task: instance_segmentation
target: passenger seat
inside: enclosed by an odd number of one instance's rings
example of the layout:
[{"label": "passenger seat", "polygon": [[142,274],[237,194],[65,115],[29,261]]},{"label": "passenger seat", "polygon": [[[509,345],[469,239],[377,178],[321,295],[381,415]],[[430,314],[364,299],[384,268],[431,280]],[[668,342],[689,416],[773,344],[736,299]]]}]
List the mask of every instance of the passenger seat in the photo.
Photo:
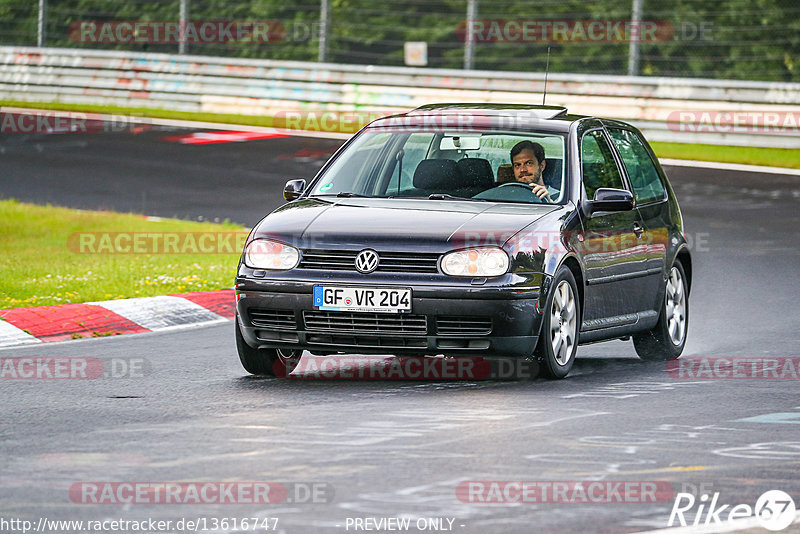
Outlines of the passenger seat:
[{"label": "passenger seat", "polygon": [[462,177],[462,181],[457,193],[451,193],[457,196],[471,197],[494,186],[494,179],[491,164],[487,159],[479,158],[464,158],[456,162]]}]

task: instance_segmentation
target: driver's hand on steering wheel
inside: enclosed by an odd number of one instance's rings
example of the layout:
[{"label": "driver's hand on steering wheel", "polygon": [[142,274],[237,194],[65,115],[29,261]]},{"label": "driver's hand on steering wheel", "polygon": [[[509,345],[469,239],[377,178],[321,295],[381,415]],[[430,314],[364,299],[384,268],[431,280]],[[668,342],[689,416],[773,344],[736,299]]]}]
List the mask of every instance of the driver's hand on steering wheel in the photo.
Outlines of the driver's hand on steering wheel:
[{"label": "driver's hand on steering wheel", "polygon": [[552,200],[546,186],[538,184],[530,184],[532,191],[535,195],[541,199],[546,200],[549,202],[552,202]]}]

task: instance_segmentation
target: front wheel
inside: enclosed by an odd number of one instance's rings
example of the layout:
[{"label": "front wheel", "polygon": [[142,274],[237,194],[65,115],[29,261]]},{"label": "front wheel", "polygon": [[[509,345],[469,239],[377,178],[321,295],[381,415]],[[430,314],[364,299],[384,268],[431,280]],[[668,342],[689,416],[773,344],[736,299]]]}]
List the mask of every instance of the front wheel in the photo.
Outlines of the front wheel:
[{"label": "front wheel", "polygon": [[302,352],[298,350],[274,349],[259,349],[251,347],[247,344],[243,337],[237,320],[235,320],[236,340],[236,345],[240,361],[244,369],[249,373],[255,375],[286,377],[292,372],[299,362]]},{"label": "front wheel", "polygon": [[562,266],[557,272],[552,285],[553,289],[547,299],[543,318],[543,322],[537,350],[537,354],[542,363],[542,371],[547,378],[560,379],[566,377],[574,363],[578,345],[578,332],[580,321],[580,303],[575,280],[571,271],[566,267]]},{"label": "front wheel", "polygon": [[665,295],[661,308],[658,322],[653,329],[633,336],[635,350],[641,359],[659,361],[675,359],[681,355],[685,345],[688,326],[688,291],[684,269],[679,261],[676,261],[672,267],[666,282]]}]

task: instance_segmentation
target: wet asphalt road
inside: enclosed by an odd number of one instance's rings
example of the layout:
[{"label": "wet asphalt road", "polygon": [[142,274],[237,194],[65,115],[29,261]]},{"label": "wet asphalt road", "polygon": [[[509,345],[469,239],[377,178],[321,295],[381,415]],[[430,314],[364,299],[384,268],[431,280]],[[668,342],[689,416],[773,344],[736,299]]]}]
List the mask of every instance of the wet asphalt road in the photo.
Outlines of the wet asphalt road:
[{"label": "wet asphalt road", "polygon": [[163,140],[192,132],[169,127],[153,126],[139,133],[36,135],[0,135],[0,156],[4,162],[0,197],[87,209],[99,209],[196,220],[229,220],[251,226],[282,202],[282,189],[287,180],[295,178],[311,178],[342,141],[301,137],[269,139],[262,141],[193,145]]},{"label": "wet asphalt road", "polygon": [[[580,347],[573,372],[565,381],[496,381],[284,380],[246,377],[235,355],[232,323],[220,326],[0,350],[0,357],[98,357],[110,370],[141,363],[145,371],[132,377],[89,380],[1,380],[4,417],[0,418],[0,518],[40,519],[161,519],[175,522],[183,518],[231,519],[219,532],[246,531],[232,527],[232,518],[278,518],[276,530],[288,533],[355,532],[356,519],[411,518],[412,533],[418,520],[442,518],[442,531],[470,533],[589,532],[635,532],[667,527],[676,492],[718,494],[718,504],[753,504],[765,490],[784,490],[800,505],[800,398],[797,379],[676,379],[662,364],[639,362],[630,342],[617,341]],[[153,131],[131,134],[0,138],[0,198],[188,218],[227,219],[250,226],[278,203],[285,179],[311,176],[339,141],[302,138],[269,139],[244,143],[190,146],[160,140],[177,132]],[[800,334],[800,177],[668,167],[694,248],[694,276],[687,357],[768,358],[797,357]],[[234,482],[275,482],[290,487],[289,502],[268,504],[78,504],[68,490],[76,484],[110,482]],[[572,495],[572,502],[476,503],[456,491],[468,481],[534,481],[551,485],[561,481],[654,483],[671,488],[658,502],[586,503]],[[306,487],[321,489],[315,502],[301,502]],[[697,504],[684,515],[691,522],[698,511]]]}]

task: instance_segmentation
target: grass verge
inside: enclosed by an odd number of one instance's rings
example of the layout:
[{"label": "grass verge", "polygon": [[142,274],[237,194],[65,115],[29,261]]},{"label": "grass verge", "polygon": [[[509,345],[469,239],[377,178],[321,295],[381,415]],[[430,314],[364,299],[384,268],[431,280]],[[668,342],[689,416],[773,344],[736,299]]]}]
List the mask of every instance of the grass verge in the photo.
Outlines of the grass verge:
[{"label": "grass verge", "polygon": [[253,126],[283,128],[291,127],[282,118],[266,115],[261,116],[215,113],[206,113],[179,111],[155,108],[142,108],[79,104],[26,102],[20,101],[0,100],[0,106],[14,107],[34,109],[42,109],[118,115],[130,117],[144,117],[218,123]]},{"label": "grass verge", "polygon": [[796,169],[800,168],[800,150],[756,147],[736,147],[720,145],[706,145],[675,143],[653,142],[651,145],[658,158],[665,158],[704,161],[792,168]]},{"label": "grass verge", "polygon": [[79,210],[22,203],[12,200],[1,200],[0,205],[0,219],[3,223],[3,231],[0,235],[0,309],[9,308],[86,302],[196,291],[216,290],[232,287],[241,247],[247,234],[239,225],[205,223],[168,219],[151,219],[138,215]]},{"label": "grass verge", "polygon": [[[732,146],[655,142],[651,146],[660,158],[680,159],[796,168],[800,168],[800,150],[753,147],[736,147]],[[149,108],[132,108],[98,105],[24,102],[20,101],[0,100],[0,106],[88,112],[144,117],[173,119],[253,126],[284,128],[291,128],[292,124],[280,117],[186,112]]]}]

